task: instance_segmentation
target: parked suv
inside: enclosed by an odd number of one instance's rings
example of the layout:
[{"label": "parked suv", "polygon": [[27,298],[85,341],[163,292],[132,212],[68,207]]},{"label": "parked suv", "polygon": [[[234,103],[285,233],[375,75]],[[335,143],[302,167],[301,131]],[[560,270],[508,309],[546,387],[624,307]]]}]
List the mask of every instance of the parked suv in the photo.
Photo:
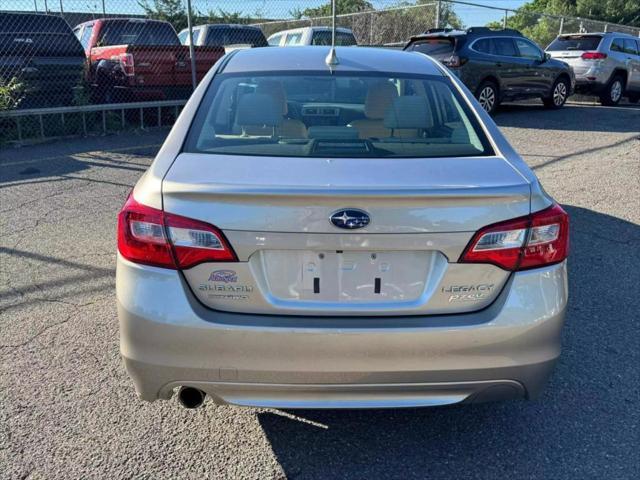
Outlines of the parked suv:
[{"label": "parked suv", "polygon": [[[282,31],[273,34],[267,39],[270,46],[290,46],[321,45],[326,46],[331,44],[332,32],[330,27],[317,26],[315,27],[305,27]],[[343,46],[348,46],[357,45],[356,39],[352,31],[347,28],[336,28],[336,45]]]},{"label": "parked suv", "polygon": [[[193,27],[193,41],[195,46],[216,46],[225,47],[225,50],[229,50],[229,47],[236,46],[264,47],[268,45],[264,35],[260,28],[254,26],[234,24],[207,24]],[[184,45],[189,45],[188,29],[183,29],[178,35],[180,42]]]},{"label": "parked suv", "polygon": [[553,57],[568,63],[573,68],[576,79],[576,91],[585,93],[599,95],[602,105],[616,105],[625,94],[631,102],[637,102],[640,98],[640,41],[631,35],[613,32],[607,33],[569,34],[559,35],[545,50]]},{"label": "parked suv", "polygon": [[531,98],[541,98],[547,108],[561,108],[572,93],[574,85],[574,77],[571,68],[564,62],[552,59],[532,41],[514,29],[493,30],[483,27],[475,27],[467,30],[433,29],[410,39],[403,50],[420,52],[435,58],[452,70],[474,94],[486,112],[493,113],[501,101]]},{"label": "parked suv", "polygon": [[73,101],[76,89],[82,80],[86,59],[82,48],[64,19],[56,15],[16,13],[0,13],[0,83],[14,80],[24,87],[25,93],[19,104],[19,108],[37,108],[70,105]]}]

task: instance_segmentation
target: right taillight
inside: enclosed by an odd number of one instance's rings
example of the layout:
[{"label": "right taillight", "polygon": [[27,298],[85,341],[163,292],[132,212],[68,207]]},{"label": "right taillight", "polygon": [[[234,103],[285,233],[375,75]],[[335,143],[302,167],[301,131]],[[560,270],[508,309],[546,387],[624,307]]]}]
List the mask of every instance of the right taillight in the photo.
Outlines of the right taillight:
[{"label": "right taillight", "polygon": [[557,204],[546,209],[527,216],[487,226],[476,233],[458,261],[464,263],[488,263],[496,265],[506,270],[513,271],[534,268],[561,262],[567,257],[569,245],[569,225],[568,214]]},{"label": "right taillight", "polygon": [[607,58],[607,54],[606,53],[598,52],[584,52],[581,56],[582,59],[587,60],[598,60]]},{"label": "right taillight", "polygon": [[204,262],[230,262],[237,261],[237,257],[220,230],[207,223],[162,211],[139,203],[130,195],[118,216],[118,250],[123,257],[135,263],[173,269],[187,269]]}]

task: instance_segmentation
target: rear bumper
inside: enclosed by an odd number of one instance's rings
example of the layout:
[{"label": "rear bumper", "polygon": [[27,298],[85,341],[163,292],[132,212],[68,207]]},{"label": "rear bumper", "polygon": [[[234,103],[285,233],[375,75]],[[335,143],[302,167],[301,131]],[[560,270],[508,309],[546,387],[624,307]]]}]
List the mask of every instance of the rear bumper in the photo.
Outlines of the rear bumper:
[{"label": "rear bumper", "polygon": [[593,80],[581,79],[576,81],[576,87],[575,89],[576,93],[586,93],[584,94],[592,93],[596,94],[602,92],[605,88],[607,84],[597,80]]},{"label": "rear bumper", "polygon": [[603,91],[607,85],[613,73],[613,69],[604,65],[594,66],[576,75],[576,93],[599,93]]},{"label": "rear bumper", "polygon": [[182,385],[195,386],[207,392],[217,403],[288,408],[346,408],[423,406],[514,398],[532,398],[541,391],[560,352],[560,333],[564,320],[567,296],[565,264],[514,274],[498,298],[490,307],[476,313],[443,316],[367,317],[330,318],[233,314],[208,310],[195,299],[178,272],[133,264],[119,257],[117,271],[117,291],[121,336],[121,352],[139,397],[150,401],[170,398],[175,387]]}]

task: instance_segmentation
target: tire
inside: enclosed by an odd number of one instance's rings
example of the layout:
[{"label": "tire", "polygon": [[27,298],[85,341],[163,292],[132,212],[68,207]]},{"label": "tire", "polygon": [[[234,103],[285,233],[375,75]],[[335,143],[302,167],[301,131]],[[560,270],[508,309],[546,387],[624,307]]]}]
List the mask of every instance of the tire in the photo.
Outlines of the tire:
[{"label": "tire", "polygon": [[634,95],[629,95],[628,100],[631,103],[638,103],[638,102],[640,99],[640,94],[632,94]]},{"label": "tire", "polygon": [[600,96],[600,104],[607,106],[613,106],[617,105],[620,101],[622,97],[624,92],[625,84],[624,80],[622,76],[618,74],[613,77],[608,84]]},{"label": "tire", "polygon": [[569,95],[570,89],[569,82],[563,78],[558,78],[554,83],[551,90],[551,95],[548,97],[543,97],[542,100],[546,109],[559,109],[563,107],[566,102]]},{"label": "tire", "polygon": [[491,115],[494,114],[499,104],[499,93],[498,86],[492,81],[486,79],[478,88],[475,95],[482,108]]}]

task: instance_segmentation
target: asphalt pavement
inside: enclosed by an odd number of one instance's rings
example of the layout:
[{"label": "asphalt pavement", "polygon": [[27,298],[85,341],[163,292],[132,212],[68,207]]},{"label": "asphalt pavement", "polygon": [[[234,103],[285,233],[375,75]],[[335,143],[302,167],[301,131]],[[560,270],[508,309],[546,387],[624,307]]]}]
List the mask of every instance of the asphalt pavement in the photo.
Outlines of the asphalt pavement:
[{"label": "asphalt pavement", "polygon": [[505,106],[495,120],[542,181],[543,186],[571,215],[570,305],[563,337],[564,351],[546,391],[538,400],[406,410],[322,411],[284,411],[207,405],[196,411],[183,410],[176,401],[148,403],[138,400],[119,358],[114,284],[116,215],[131,187],[151,162],[167,131],[54,141],[45,144],[0,150],[0,479],[121,478],[205,478],[380,479],[393,478],[464,479],[634,479],[640,477],[640,295],[640,108],[569,104],[560,111],[547,111],[536,105]]}]

